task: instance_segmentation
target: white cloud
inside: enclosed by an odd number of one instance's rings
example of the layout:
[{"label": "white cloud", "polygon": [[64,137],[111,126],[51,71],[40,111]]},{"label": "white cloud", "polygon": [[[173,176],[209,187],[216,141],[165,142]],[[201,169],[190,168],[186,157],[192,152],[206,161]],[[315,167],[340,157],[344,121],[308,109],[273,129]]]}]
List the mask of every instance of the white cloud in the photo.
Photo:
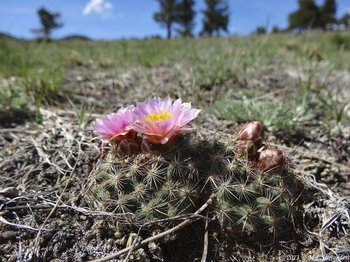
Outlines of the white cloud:
[{"label": "white cloud", "polygon": [[84,16],[89,15],[94,12],[98,14],[103,14],[112,9],[113,7],[113,5],[109,2],[104,1],[106,0],[89,0],[89,1],[84,8],[82,12]]}]

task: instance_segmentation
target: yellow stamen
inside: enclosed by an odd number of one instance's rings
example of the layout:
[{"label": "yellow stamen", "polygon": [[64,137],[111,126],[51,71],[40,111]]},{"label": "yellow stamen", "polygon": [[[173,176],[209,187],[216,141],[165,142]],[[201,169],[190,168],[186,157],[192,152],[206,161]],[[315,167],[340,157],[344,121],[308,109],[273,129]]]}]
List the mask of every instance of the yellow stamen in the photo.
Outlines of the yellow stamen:
[{"label": "yellow stamen", "polygon": [[153,125],[155,125],[154,121],[164,121],[172,117],[172,114],[168,111],[162,111],[158,113],[152,113],[148,115],[145,117],[147,121],[151,123]]}]

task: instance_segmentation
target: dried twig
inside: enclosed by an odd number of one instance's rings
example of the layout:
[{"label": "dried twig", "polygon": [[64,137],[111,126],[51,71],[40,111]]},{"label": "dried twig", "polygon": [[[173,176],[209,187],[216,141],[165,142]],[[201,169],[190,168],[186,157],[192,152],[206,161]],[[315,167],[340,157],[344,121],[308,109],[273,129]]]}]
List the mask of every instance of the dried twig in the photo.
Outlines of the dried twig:
[{"label": "dried twig", "polygon": [[139,241],[140,237],[139,235],[140,233],[140,229],[137,235],[136,235],[134,240],[133,241],[129,251],[127,255],[124,260],[124,262],[128,262],[130,256],[135,249],[136,245]]},{"label": "dried twig", "polygon": [[45,202],[41,204],[29,205],[13,206],[7,207],[6,206],[1,208],[1,210],[13,211],[20,210],[32,209],[33,210],[48,210],[46,209],[52,210],[53,207],[56,207],[56,209],[63,209],[72,210],[78,213],[82,213],[82,214],[94,217],[102,217],[100,216],[111,217],[120,219],[129,215],[129,216],[133,216],[134,215],[130,213],[122,214],[116,214],[111,212],[103,211],[90,210],[86,208],[73,206],[68,205],[63,203],[64,204],[57,205],[53,202],[51,202],[45,201]]},{"label": "dried twig", "polygon": [[[203,251],[202,255],[201,262],[206,262],[208,253],[209,234],[208,233],[208,218],[205,222],[205,231],[204,236]],[[208,211],[207,214],[208,216]]]},{"label": "dried twig", "polygon": [[29,226],[23,225],[18,224],[10,222],[5,219],[1,216],[0,217],[0,223],[2,223],[6,225],[22,229],[34,231],[45,230],[43,231],[48,231],[48,229],[43,228],[37,229],[39,228],[34,228]]},{"label": "dried twig", "polygon": [[127,253],[133,248],[133,249],[137,249],[147,244],[155,241],[175,232],[189,224],[195,219],[197,218],[199,214],[205,210],[212,202],[216,195],[212,194],[206,202],[206,203],[201,206],[198,210],[187,219],[176,226],[154,236],[152,236],[136,244],[135,246],[133,245],[129,247],[123,249],[113,254],[106,256],[102,258],[91,261],[92,262],[101,262],[108,261],[112,259],[115,259]]}]

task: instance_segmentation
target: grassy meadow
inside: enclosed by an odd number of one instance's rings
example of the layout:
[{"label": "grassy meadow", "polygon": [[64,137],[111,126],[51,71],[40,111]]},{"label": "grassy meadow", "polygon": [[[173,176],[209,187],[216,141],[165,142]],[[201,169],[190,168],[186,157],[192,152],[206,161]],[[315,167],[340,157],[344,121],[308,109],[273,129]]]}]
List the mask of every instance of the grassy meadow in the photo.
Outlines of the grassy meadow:
[{"label": "grassy meadow", "polygon": [[[268,94],[270,90],[257,90],[253,88],[229,91],[223,96],[211,93],[207,98],[208,112],[229,120],[243,122],[253,118],[263,120],[271,130],[291,128],[314,117],[315,109],[322,109],[327,119],[337,122],[344,121],[343,113],[345,105],[336,100],[336,95],[329,95],[333,90],[320,91],[325,88],[323,82],[335,71],[350,71],[350,38],[349,34],[312,32],[298,35],[283,34],[263,35],[256,35],[241,37],[185,39],[176,39],[168,41],[159,39],[138,40],[102,41],[97,42],[76,40],[45,42],[23,41],[7,39],[0,39],[0,109],[3,114],[12,109],[23,109],[29,106],[37,108],[56,100],[58,93],[69,97],[70,91],[65,88],[66,76],[69,71],[75,68],[83,68],[83,73],[88,75],[92,72],[108,70],[112,71],[127,72],[136,68],[146,73],[145,86],[161,85],[154,82],[150,73],[150,69],[165,67],[172,72],[171,82],[175,85],[186,79],[186,86],[181,90],[170,90],[170,95],[180,96],[185,99],[189,93],[192,100],[203,99],[200,94],[203,89],[211,89],[216,86],[223,85],[232,79],[242,81],[261,78],[273,71],[277,73],[279,69],[292,68],[297,77],[297,88],[284,86],[296,95],[287,98],[288,104],[283,101],[272,101]],[[320,71],[325,80],[317,80],[317,75]]]}]

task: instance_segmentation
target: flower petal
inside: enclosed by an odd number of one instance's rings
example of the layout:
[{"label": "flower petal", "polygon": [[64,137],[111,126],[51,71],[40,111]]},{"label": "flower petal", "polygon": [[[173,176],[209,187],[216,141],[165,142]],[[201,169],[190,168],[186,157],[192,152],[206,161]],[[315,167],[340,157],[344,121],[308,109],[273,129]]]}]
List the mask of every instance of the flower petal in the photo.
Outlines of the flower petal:
[{"label": "flower petal", "polygon": [[173,102],[169,96],[164,99],[157,97],[150,99],[143,103],[138,103],[134,111],[135,113],[135,120],[131,128],[138,132],[143,133],[146,137],[154,142],[163,144],[168,142],[172,137],[180,132],[186,132],[190,130],[187,125],[190,121],[196,118],[200,111],[197,109],[192,109],[191,103],[182,103],[182,99],[178,99]]},{"label": "flower petal", "polygon": [[108,115],[95,121],[94,131],[96,135],[97,135],[104,139],[109,140],[114,140],[120,137],[126,135],[130,131],[130,127],[134,121],[134,116],[133,112],[135,108],[132,106],[130,106],[125,108],[121,108],[116,112]]}]

